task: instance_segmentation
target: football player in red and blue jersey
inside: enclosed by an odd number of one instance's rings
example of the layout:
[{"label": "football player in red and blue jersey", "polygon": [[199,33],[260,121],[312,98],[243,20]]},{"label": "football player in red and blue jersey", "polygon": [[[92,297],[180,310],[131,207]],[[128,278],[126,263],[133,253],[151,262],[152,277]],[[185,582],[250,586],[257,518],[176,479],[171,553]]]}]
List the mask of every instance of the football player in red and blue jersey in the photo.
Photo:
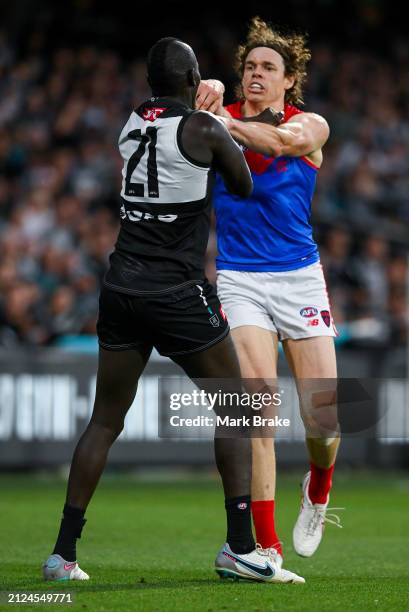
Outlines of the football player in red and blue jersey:
[{"label": "football player in red and blue jersey", "polygon": [[[318,250],[310,222],[311,207],[318,173],[323,160],[322,149],[330,135],[326,119],[314,113],[304,112],[299,108],[303,103],[302,90],[310,57],[304,36],[297,34],[281,34],[257,17],[252,20],[246,43],[238,48],[237,65],[240,82],[239,100],[223,108],[223,85],[215,80],[202,82],[196,101],[197,108],[208,110],[220,116],[235,139],[242,145],[252,176],[254,187],[250,198],[238,198],[227,191],[222,179],[218,177],[214,194],[218,239],[217,280],[218,292],[228,319],[239,358],[243,379],[254,379],[255,390],[260,382],[274,386],[277,376],[278,344],[280,340],[297,384],[301,414],[305,425],[310,468],[303,480],[301,509],[293,533],[294,548],[300,556],[310,557],[317,549],[321,541],[325,521],[340,524],[337,516],[327,514],[333,471],[340,439],[336,405],[336,358],[333,338],[336,334]],[[275,495],[275,459],[273,438],[264,437],[253,439],[252,513],[258,542],[265,548],[274,547],[281,556],[282,548],[274,523]],[[278,125],[260,122],[257,117],[270,107],[281,121]]]}]

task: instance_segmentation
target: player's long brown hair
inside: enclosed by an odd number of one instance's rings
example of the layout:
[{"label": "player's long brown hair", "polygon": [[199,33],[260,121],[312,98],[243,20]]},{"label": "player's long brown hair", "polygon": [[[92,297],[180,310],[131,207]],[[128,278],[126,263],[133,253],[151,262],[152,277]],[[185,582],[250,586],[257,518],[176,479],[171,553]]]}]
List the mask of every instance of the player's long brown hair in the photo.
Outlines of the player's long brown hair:
[{"label": "player's long brown hair", "polygon": [[[281,55],[284,63],[286,76],[295,78],[294,84],[290,89],[286,90],[285,97],[285,101],[290,104],[299,105],[304,104],[302,89],[306,78],[306,64],[310,60],[311,56],[310,52],[306,45],[306,36],[298,33],[282,33],[278,30],[270,26],[259,17],[254,17],[250,23],[247,39],[244,44],[239,46],[236,56],[236,70],[241,80],[243,75],[245,62],[248,55],[253,48],[264,47],[271,48]],[[243,98],[242,85],[238,85],[237,92],[239,98]]]}]

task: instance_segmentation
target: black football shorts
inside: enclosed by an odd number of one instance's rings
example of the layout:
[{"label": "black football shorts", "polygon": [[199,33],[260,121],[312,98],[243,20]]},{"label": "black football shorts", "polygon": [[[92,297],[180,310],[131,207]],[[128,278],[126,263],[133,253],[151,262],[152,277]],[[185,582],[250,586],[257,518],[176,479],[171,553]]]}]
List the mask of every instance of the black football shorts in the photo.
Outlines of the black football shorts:
[{"label": "black football shorts", "polygon": [[195,284],[156,296],[129,295],[103,287],[100,295],[97,331],[100,346],[108,350],[122,350],[155,347],[163,356],[176,356],[203,350],[222,340],[229,332],[228,323],[215,290],[208,281],[204,280],[199,284]]}]

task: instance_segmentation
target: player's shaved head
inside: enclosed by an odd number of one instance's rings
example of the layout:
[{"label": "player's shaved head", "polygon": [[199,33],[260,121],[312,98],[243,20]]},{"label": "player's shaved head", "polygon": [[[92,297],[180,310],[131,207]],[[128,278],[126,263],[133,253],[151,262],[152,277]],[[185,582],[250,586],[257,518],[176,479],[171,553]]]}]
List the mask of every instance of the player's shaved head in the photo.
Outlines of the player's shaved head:
[{"label": "player's shaved head", "polygon": [[148,76],[148,80],[154,95],[175,95],[190,87],[197,86],[200,77],[197,60],[195,54],[190,46],[176,38],[171,37],[167,37],[159,40],[152,46],[148,54],[147,62]]}]

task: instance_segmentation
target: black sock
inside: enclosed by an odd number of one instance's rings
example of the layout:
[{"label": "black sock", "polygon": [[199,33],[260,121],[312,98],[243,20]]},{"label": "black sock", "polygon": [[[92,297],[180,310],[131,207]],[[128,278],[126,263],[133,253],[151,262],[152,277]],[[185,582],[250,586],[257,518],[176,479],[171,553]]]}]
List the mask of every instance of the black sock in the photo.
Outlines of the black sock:
[{"label": "black sock", "polygon": [[243,496],[225,499],[225,505],[227,517],[227,535],[226,540],[233,552],[237,554],[246,554],[255,549],[255,542],[253,537],[251,519],[251,499],[250,495]]},{"label": "black sock", "polygon": [[86,520],[84,518],[85,510],[65,504],[63,511],[63,517],[55,546],[52,554],[58,554],[66,560],[72,562],[77,560],[76,545],[76,540],[81,537],[81,532]]}]

